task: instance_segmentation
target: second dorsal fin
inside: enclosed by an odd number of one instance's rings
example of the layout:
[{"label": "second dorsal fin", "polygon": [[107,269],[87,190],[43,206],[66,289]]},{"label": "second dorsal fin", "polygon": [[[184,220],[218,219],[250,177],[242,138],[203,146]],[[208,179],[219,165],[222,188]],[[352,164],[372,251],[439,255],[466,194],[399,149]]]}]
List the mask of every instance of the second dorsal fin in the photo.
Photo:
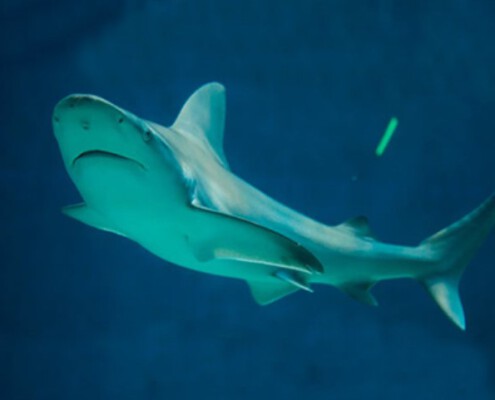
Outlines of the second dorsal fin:
[{"label": "second dorsal fin", "polygon": [[357,216],[346,221],[337,227],[342,228],[352,232],[356,235],[359,236],[367,237],[375,239],[373,232],[370,229],[367,217],[363,216]]}]

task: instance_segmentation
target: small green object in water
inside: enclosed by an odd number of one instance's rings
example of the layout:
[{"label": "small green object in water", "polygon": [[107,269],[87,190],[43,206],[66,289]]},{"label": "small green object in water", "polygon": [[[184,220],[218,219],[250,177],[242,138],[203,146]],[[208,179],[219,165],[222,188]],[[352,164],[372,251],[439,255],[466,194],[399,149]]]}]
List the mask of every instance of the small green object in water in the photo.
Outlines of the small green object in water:
[{"label": "small green object in water", "polygon": [[398,125],[398,119],[394,117],[393,116],[390,120],[386,130],[379,143],[377,147],[375,152],[378,157],[382,156],[386,149]]}]

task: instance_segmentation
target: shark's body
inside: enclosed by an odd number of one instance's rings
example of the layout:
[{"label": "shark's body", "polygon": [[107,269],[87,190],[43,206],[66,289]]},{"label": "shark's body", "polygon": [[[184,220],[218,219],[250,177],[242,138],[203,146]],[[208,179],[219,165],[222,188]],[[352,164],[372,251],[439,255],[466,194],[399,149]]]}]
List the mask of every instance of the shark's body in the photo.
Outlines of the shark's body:
[{"label": "shark's body", "polygon": [[84,203],[65,208],[64,212],[74,218],[94,227],[122,235],[138,243],[156,255],[172,263],[202,272],[245,280],[259,304],[267,304],[300,289],[311,291],[310,285],[320,283],[333,285],[366,304],[377,304],[369,289],[379,281],[398,278],[412,278],[421,282],[452,321],[464,330],[464,317],[458,293],[458,283],[464,268],[495,224],[495,199],[493,195],[477,209],[456,223],[414,247],[385,244],[374,238],[363,216],[336,226],[323,225],[284,206],[252,187],[230,171],[224,155],[222,143],[225,112],[225,93],[221,84],[213,83],[202,87],[187,101],[175,123],[169,128],[143,120],[98,97],[87,95],[72,95],[60,101],[54,112],[54,129],[68,173],[84,199]]}]

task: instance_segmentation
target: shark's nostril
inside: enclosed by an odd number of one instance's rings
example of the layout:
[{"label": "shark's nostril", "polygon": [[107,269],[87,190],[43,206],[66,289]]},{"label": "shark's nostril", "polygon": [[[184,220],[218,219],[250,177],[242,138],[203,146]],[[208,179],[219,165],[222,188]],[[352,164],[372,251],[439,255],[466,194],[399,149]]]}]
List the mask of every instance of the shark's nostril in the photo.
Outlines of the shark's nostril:
[{"label": "shark's nostril", "polygon": [[61,120],[60,119],[57,115],[54,115],[53,118],[54,122],[58,122],[57,123]]},{"label": "shark's nostril", "polygon": [[119,116],[118,121],[119,125],[120,124],[124,122],[124,117],[123,116]]},{"label": "shark's nostril", "polygon": [[83,121],[82,120],[81,125],[84,130],[89,130],[90,126],[90,125],[89,121]]}]

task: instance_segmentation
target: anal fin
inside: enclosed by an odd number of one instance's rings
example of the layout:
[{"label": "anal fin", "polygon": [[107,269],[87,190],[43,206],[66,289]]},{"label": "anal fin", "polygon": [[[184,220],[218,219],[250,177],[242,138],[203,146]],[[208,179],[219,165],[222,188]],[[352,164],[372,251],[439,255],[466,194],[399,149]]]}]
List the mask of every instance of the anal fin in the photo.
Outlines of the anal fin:
[{"label": "anal fin", "polygon": [[341,290],[350,296],[354,299],[364,304],[374,306],[378,306],[378,302],[374,296],[370,291],[373,286],[374,286],[375,282],[369,283],[368,281],[364,283],[358,283],[348,284],[340,287]]}]

